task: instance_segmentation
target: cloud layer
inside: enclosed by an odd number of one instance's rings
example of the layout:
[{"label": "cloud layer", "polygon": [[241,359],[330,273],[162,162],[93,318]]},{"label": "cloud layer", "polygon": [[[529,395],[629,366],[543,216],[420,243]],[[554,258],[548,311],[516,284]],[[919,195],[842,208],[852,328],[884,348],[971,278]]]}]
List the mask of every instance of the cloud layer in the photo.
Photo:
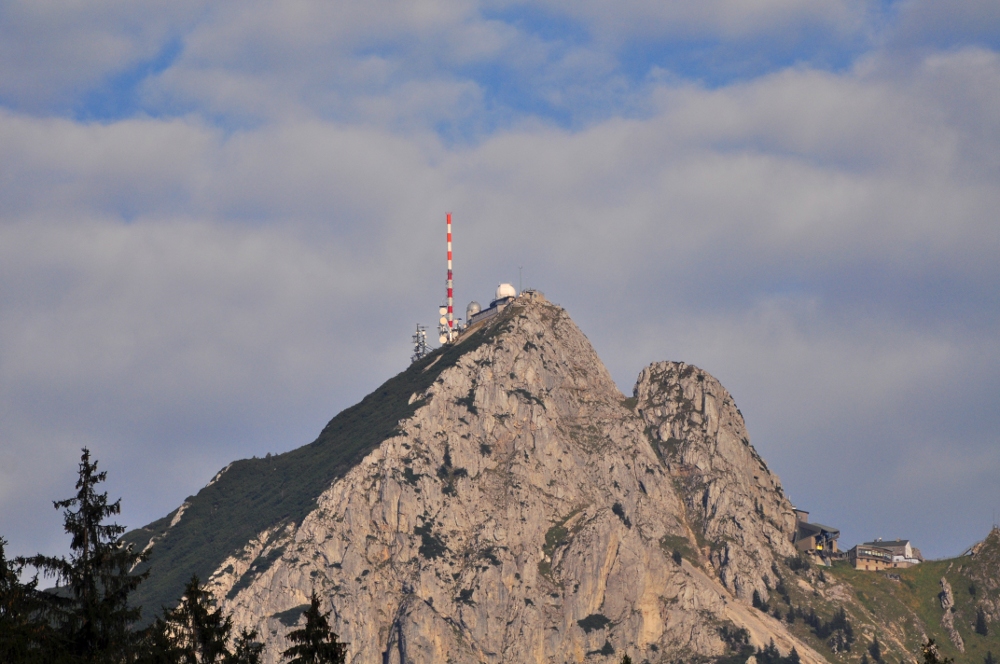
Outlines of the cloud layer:
[{"label": "cloud layer", "polygon": [[962,2],[944,27],[932,2],[812,4],[783,0],[736,8],[730,3],[625,3],[611,16],[600,3],[425,2],[415,4],[298,2],[93,4],[60,13],[44,4],[4,3],[0,14],[0,201],[0,531],[17,554],[64,547],[50,501],[69,496],[79,447],[87,444],[110,472],[109,492],[124,499],[123,521],[134,527],[167,513],[233,458],[283,451],[310,441],[329,418],[406,365],[413,323],[431,323],[441,290],[441,222],[445,210],[456,219],[456,283],[459,300],[486,299],[498,280],[523,280],[564,305],[589,336],[625,392],[648,361],[677,358],[700,365],[729,386],[747,419],[753,441],[800,505],[843,530],[845,545],[876,536],[909,536],[929,555],[955,554],[985,533],[1000,499],[998,416],[992,401],[1000,382],[997,291],[1000,280],[1000,62],[997,13],[989,3]]}]

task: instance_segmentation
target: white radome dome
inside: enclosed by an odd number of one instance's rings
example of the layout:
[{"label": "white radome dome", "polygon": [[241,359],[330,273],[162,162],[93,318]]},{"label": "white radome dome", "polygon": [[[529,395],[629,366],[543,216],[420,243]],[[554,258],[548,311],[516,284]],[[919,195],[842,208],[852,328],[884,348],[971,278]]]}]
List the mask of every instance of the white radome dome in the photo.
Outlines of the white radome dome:
[{"label": "white radome dome", "polygon": [[501,283],[498,287],[496,291],[496,295],[495,299],[498,300],[509,297],[516,297],[517,295],[516,289],[510,284],[506,283]]},{"label": "white radome dome", "polygon": [[474,315],[481,312],[481,305],[475,301],[471,301],[467,307],[466,312],[466,320],[468,321]]}]

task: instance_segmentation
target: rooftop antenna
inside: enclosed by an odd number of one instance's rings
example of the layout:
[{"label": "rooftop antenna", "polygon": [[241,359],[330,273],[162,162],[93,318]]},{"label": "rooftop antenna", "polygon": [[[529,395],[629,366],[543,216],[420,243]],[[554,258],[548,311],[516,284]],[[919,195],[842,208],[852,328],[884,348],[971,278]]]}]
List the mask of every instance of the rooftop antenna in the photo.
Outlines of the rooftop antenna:
[{"label": "rooftop antenna", "polygon": [[523,291],[522,282],[522,266],[519,266],[519,280],[518,291],[519,293]]}]

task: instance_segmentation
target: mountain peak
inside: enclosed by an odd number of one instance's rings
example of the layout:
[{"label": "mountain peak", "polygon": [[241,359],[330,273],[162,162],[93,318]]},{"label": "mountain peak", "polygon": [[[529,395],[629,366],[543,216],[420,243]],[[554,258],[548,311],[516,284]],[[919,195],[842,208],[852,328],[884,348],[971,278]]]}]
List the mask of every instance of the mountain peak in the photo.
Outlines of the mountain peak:
[{"label": "mountain peak", "polygon": [[687,517],[723,582],[740,598],[751,599],[754,591],[766,599],[773,581],[771,570],[777,560],[797,554],[791,542],[796,524],[792,505],[786,497],[777,476],[773,474],[751,444],[742,415],[730,393],[711,375],[695,366],[679,362],[657,362],[641,371],[634,390],[638,410],[647,425],[652,444],[669,472],[683,488]]},{"label": "mountain peak", "polygon": [[[290,479],[281,485],[255,487],[255,517],[231,503],[226,519],[255,526],[226,556],[212,558],[208,586],[241,627],[256,628],[267,640],[272,658],[287,646],[284,636],[315,588],[333,608],[336,630],[350,645],[351,661],[549,662],[558,659],[617,663],[625,652],[638,660],[721,656],[731,650],[719,625],[728,625],[761,648],[772,641],[785,654],[794,647],[806,663],[823,660],[774,619],[748,608],[753,593],[765,597],[776,582],[775,561],[795,552],[787,538],[791,508],[777,480],[752,448],[732,398],[713,377],[687,364],[657,363],[642,372],[631,400],[623,397],[587,339],[565,312],[536,293],[519,296],[501,313],[424,358],[330,422],[314,444],[265,461]],[[182,516],[153,539],[154,566],[158,547],[178,549],[195,534],[182,528],[207,527],[201,503],[236,494],[246,481],[233,482],[255,468],[238,461],[189,502]],[[297,490],[299,497],[290,506],[284,497]]]}]

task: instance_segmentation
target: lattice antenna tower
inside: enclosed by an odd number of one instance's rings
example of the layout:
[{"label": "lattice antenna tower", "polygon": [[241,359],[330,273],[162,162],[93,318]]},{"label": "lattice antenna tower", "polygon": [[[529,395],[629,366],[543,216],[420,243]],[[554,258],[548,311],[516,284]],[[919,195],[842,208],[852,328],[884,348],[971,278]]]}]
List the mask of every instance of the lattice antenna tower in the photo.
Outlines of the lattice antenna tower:
[{"label": "lattice antenna tower", "polygon": [[413,349],[413,354],[411,357],[411,362],[415,362],[426,356],[430,351],[427,345],[427,340],[426,327],[417,323],[415,332],[412,337]]}]

